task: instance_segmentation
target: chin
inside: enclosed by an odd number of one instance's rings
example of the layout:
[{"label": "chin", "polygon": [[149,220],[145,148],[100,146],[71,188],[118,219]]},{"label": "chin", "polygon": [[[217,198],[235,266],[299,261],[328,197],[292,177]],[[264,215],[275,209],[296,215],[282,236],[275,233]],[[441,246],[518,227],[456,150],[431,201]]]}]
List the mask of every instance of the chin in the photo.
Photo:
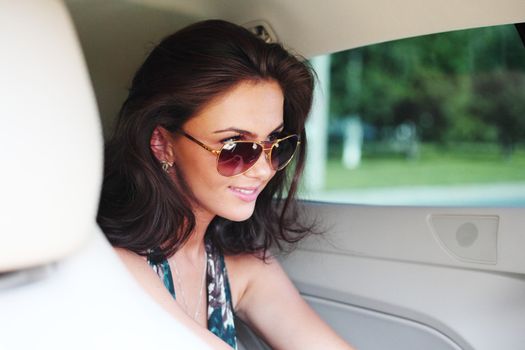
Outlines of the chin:
[{"label": "chin", "polygon": [[227,212],[223,212],[221,216],[228,220],[236,222],[241,222],[249,219],[253,214],[254,210],[254,206],[250,207],[252,208],[238,208],[231,210]]}]

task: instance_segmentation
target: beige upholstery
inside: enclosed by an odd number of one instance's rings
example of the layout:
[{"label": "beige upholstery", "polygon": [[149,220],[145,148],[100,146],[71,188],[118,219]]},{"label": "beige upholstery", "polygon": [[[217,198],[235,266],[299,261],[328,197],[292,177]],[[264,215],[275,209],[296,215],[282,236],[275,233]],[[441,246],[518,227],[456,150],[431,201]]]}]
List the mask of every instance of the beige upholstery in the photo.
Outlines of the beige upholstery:
[{"label": "beige upholstery", "polygon": [[0,137],[0,161],[2,168],[0,175],[0,272],[37,265],[59,259],[79,248],[88,238],[89,231],[93,231],[102,173],[102,145],[101,134],[95,101],[81,51],[68,14],[58,1],[2,1],[0,16],[0,41],[2,45],[0,60],[0,114],[1,118]]},{"label": "beige upholstery", "polygon": [[49,0],[0,0],[0,100],[0,161],[2,165],[0,179],[0,349],[202,349],[207,348],[179,324],[141,289],[125,268],[96,225],[95,218],[102,173],[102,138],[93,95],[81,53],[67,13],[60,2]]}]

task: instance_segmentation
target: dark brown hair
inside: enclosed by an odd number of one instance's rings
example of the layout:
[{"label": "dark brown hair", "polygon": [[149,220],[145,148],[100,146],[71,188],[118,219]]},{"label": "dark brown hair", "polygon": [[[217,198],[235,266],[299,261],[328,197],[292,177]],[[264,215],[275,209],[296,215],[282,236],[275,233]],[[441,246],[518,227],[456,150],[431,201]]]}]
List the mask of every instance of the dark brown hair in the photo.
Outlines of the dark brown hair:
[{"label": "dark brown hair", "polygon": [[[272,80],[280,84],[284,97],[284,132],[300,134],[301,142],[294,163],[285,170],[276,173],[258,197],[253,216],[242,222],[234,222],[215,216],[205,233],[225,254],[260,253],[265,257],[269,246],[276,245],[282,249],[284,243],[295,243],[309,232],[309,228],[296,222],[294,198],[304,165],[306,143],[305,122],[311,106],[314,81],[313,73],[307,64],[288,52],[279,44],[264,42],[242,27],[220,20],[208,20],[191,25],[167,37],[151,52],[134,77],[128,96],[121,109],[113,135],[106,145],[104,181],[97,221],[112,244],[145,255],[149,249],[159,248],[162,255],[169,257],[187,240],[194,228],[195,220],[189,203],[194,196],[181,175],[174,181],[164,172],[150,149],[150,139],[155,127],[161,126],[172,132],[177,130],[209,102],[242,82]],[[183,173],[175,168],[175,174]]]}]

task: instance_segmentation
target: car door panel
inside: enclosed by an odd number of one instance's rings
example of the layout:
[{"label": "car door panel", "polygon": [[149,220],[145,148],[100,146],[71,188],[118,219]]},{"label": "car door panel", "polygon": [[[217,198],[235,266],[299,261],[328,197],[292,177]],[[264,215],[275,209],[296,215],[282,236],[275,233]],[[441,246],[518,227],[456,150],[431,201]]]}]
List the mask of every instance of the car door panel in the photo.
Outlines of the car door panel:
[{"label": "car door panel", "polygon": [[[307,218],[316,217],[323,234],[311,236],[295,251],[282,259],[283,265],[300,291],[314,308],[344,337],[360,349],[384,349],[387,343],[391,349],[520,349],[525,340],[525,297],[524,258],[519,249],[524,245],[522,210],[517,208],[460,208],[388,207],[305,203],[305,214]],[[460,232],[457,238],[462,243],[461,224],[470,223],[478,228],[478,236],[470,236],[471,250],[479,249],[475,242],[484,239],[485,225],[494,227],[494,219],[498,223],[496,233],[496,261],[492,263],[467,261],[451,254],[437,236],[431,218],[453,218],[446,229]]]}]

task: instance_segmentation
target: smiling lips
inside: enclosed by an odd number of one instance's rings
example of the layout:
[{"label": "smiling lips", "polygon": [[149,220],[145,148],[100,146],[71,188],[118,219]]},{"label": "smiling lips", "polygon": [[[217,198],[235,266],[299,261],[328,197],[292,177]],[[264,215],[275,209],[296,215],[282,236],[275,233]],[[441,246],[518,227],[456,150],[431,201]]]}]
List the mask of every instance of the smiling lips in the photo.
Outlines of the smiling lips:
[{"label": "smiling lips", "polygon": [[259,193],[259,187],[234,187],[230,186],[229,188],[235,196],[236,196],[242,200],[247,202],[251,202],[256,200]]}]

